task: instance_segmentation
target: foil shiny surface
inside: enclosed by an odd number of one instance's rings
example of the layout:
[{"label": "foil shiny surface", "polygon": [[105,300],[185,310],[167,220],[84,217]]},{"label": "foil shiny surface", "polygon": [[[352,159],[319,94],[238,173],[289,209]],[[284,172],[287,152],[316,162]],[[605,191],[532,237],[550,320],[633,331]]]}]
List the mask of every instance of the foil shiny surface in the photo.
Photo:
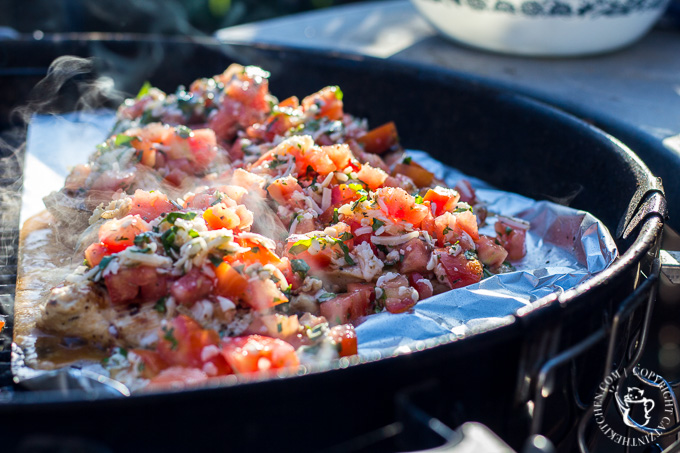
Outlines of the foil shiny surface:
[{"label": "foil shiny surface", "polygon": [[[367,360],[416,351],[432,340],[448,341],[496,328],[511,323],[517,310],[547,295],[564,292],[605,269],[616,260],[618,253],[613,239],[605,226],[589,213],[545,201],[537,201],[515,194],[495,189],[481,180],[466,176],[434,159],[423,151],[408,151],[412,157],[452,188],[462,178],[468,179],[476,190],[478,199],[485,203],[490,215],[479,233],[494,236],[495,214],[520,218],[531,223],[527,236],[527,253],[523,259],[513,263],[516,271],[486,278],[479,283],[447,292],[421,301],[409,313],[395,314],[383,312],[368,316],[356,329],[359,341],[359,355]],[[51,191],[59,189],[70,166],[85,161],[97,143],[105,139],[113,121],[111,113],[96,112],[91,114],[80,113],[61,117],[37,117],[29,127],[25,174],[27,186],[23,199],[22,221],[43,209],[41,199]],[[99,364],[85,366],[82,370],[66,369],[43,372],[25,366],[21,350],[15,345],[12,367],[16,382],[32,390],[83,390],[121,395],[127,393],[104,375],[99,380],[96,373],[107,373]]]}]

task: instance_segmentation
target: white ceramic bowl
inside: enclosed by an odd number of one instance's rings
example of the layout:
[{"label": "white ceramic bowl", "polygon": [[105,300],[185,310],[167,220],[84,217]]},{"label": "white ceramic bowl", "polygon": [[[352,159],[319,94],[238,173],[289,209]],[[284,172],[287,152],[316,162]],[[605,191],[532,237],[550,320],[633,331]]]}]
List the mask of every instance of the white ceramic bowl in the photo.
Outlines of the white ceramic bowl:
[{"label": "white ceramic bowl", "polygon": [[411,0],[420,13],[444,35],[456,41],[475,47],[503,53],[537,56],[572,56],[599,53],[616,49],[630,44],[644,35],[664,12],[669,0]]}]

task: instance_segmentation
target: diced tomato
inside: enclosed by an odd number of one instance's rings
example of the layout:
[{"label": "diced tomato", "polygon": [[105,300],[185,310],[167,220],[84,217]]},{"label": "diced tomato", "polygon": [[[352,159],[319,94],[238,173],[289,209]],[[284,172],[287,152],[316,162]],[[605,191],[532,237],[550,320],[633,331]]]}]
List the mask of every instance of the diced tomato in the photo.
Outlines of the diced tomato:
[{"label": "diced tomato", "polygon": [[416,301],[411,297],[403,297],[399,298],[389,298],[385,300],[385,307],[387,311],[394,314],[407,312],[416,305]]},{"label": "diced tomato", "polygon": [[291,96],[279,102],[278,107],[281,108],[297,109],[300,105],[299,99],[295,96]]},{"label": "diced tomato", "polygon": [[148,385],[149,389],[156,389],[171,388],[177,386],[194,385],[206,382],[209,378],[207,374],[200,369],[196,368],[188,368],[180,366],[174,366],[169,368],[162,370],[158,375],[151,379]]},{"label": "diced tomato", "polygon": [[99,242],[91,244],[84,252],[85,258],[90,266],[91,267],[98,266],[102,259],[106,256],[112,253],[105,245]]},{"label": "diced tomato", "polygon": [[499,220],[495,225],[495,230],[498,234],[498,238],[502,246],[507,250],[508,254],[507,258],[512,261],[518,260],[522,258],[526,255],[526,230],[521,228],[516,228]]},{"label": "diced tomato", "polygon": [[266,197],[266,193],[263,188],[266,182],[264,178],[248,171],[238,168],[233,172],[231,184],[234,185],[239,186],[246,189],[248,193],[262,197]]},{"label": "diced tomato", "polygon": [[420,227],[422,230],[428,232],[431,237],[435,237],[436,235],[435,231],[436,227],[435,219],[430,209],[429,208],[427,213],[421,222]]},{"label": "diced tomato", "polygon": [[76,165],[67,177],[64,185],[64,189],[74,191],[85,187],[87,179],[91,173],[92,170],[89,164],[80,164]]},{"label": "diced tomato", "polygon": [[434,179],[434,174],[424,168],[420,165],[412,161],[410,164],[399,163],[394,166],[393,175],[400,174],[407,176],[412,180],[417,187],[426,187],[431,185]]},{"label": "diced tomato", "polygon": [[371,190],[375,190],[383,185],[388,176],[386,172],[379,168],[375,168],[365,163],[357,173],[357,178],[365,183]]},{"label": "diced tomato", "polygon": [[279,136],[283,137],[299,120],[283,111],[275,110],[266,119],[263,123],[254,125],[247,129],[247,136],[251,138],[258,139],[266,142],[270,142],[274,141],[275,137]]},{"label": "diced tomato", "polygon": [[452,288],[457,288],[467,286],[479,282],[483,274],[483,268],[481,263],[476,259],[468,259],[463,252],[455,256],[448,253],[448,249],[436,249],[434,253],[438,256],[439,261],[444,268],[446,275],[446,279],[445,283]]},{"label": "diced tomato", "polygon": [[354,282],[347,284],[347,293],[355,293],[357,292],[362,293],[362,298],[368,298],[371,303],[375,297],[375,283],[360,283]]},{"label": "diced tomato", "polygon": [[[135,178],[136,174],[134,171],[128,170],[106,170],[93,178],[90,190],[98,192],[113,192],[127,188],[132,184]],[[105,198],[110,202],[111,194],[107,194]]]},{"label": "diced tomato", "polygon": [[463,179],[457,182],[455,186],[455,190],[459,192],[460,196],[460,201],[465,202],[471,205],[476,204],[476,194],[471,184],[468,180]]},{"label": "diced tomato", "polygon": [[477,245],[477,253],[480,260],[483,264],[492,268],[496,268],[502,264],[506,259],[509,253],[503,247],[502,245],[496,243],[494,239],[483,234],[476,243]]},{"label": "diced tomato", "polygon": [[303,200],[294,201],[291,196],[296,192],[305,195],[302,188],[294,177],[288,175],[288,176],[276,179],[266,189],[273,200],[282,205],[287,205],[298,208],[301,208],[305,205]]},{"label": "diced tomato", "polygon": [[196,168],[200,170],[207,168],[217,155],[217,148],[215,132],[208,128],[204,129],[197,129],[192,131],[192,135],[187,140],[191,156],[191,160],[196,164]]},{"label": "diced tomato", "polygon": [[352,189],[346,184],[340,184],[332,187],[331,192],[331,203],[333,206],[337,206],[348,203],[354,201],[361,197],[356,191]]},{"label": "diced tomato", "polygon": [[272,280],[268,280],[252,279],[253,280],[248,280],[246,290],[242,296],[243,300],[254,309],[258,311],[264,311],[276,305],[283,303],[288,302],[288,298],[283,294]]},{"label": "diced tomato", "polygon": [[[469,250],[474,248],[474,238],[469,233],[465,236],[463,226],[474,232],[470,224],[470,218],[465,216],[461,218],[460,215],[455,215],[449,212],[445,212],[435,219],[435,235],[437,239],[437,244],[440,246],[458,244],[465,250]],[[472,217],[472,223],[474,223],[474,230],[476,230],[476,222],[473,215],[468,212]]]},{"label": "diced tomato", "polygon": [[370,130],[356,140],[363,146],[365,152],[377,154],[382,154],[391,149],[399,143],[399,139],[395,123],[394,122],[390,122]]},{"label": "diced tomato", "polygon": [[299,175],[304,175],[309,173],[309,168],[320,175],[326,175],[338,169],[325,150],[316,146],[306,150],[301,150],[299,154],[301,156],[296,159],[296,167]]},{"label": "diced tomato", "polygon": [[225,99],[222,105],[220,106],[215,114],[211,116],[208,122],[208,127],[213,130],[218,138],[225,141],[232,141],[240,128],[239,119],[239,114],[242,112],[243,108],[238,102],[230,99]]},{"label": "diced tomato", "polygon": [[327,301],[320,304],[320,314],[326,318],[332,326],[351,322],[361,317],[369,314],[370,302],[370,293],[362,290],[349,293],[341,294]]},{"label": "diced tomato", "polygon": [[300,326],[297,315],[289,316],[277,313],[255,316],[245,332],[248,334],[259,334],[281,339],[285,340],[296,335],[300,331]]},{"label": "diced tomato", "polygon": [[240,374],[289,368],[296,368],[300,363],[292,345],[280,339],[257,335],[249,335],[240,337],[226,338],[222,341],[222,354],[228,363],[235,372]]},{"label": "diced tomato", "polygon": [[138,215],[145,221],[149,222],[163,214],[178,210],[176,206],[172,204],[164,193],[156,191],[150,192],[138,189],[132,198],[132,202],[129,214],[132,215]]},{"label": "diced tomato", "polygon": [[172,295],[178,303],[191,306],[196,302],[211,293],[213,289],[213,285],[210,278],[197,268],[192,268],[189,272],[172,283],[170,290]]},{"label": "diced tomato", "polygon": [[246,138],[237,138],[229,148],[228,146],[228,154],[232,161],[237,160],[243,159],[245,155],[244,150],[244,144],[249,140]]},{"label": "diced tomato", "polygon": [[402,220],[415,225],[419,225],[423,219],[427,216],[429,209],[425,206],[421,204],[416,204],[414,197],[409,194],[401,188],[386,187],[376,190],[376,196],[384,202],[379,204],[383,211],[387,208],[386,214],[396,221]]},{"label": "diced tomato", "polygon": [[205,210],[203,214],[203,218],[206,222],[207,225],[210,230],[218,230],[224,228],[232,230],[240,226],[240,219],[234,208],[227,207],[225,203],[217,203],[217,204]]},{"label": "diced tomato", "polygon": [[259,263],[263,265],[270,264],[277,266],[280,264],[281,260],[276,254],[266,246],[252,239],[246,239],[241,237],[237,237],[236,240],[242,247],[250,249],[228,257],[225,259],[229,262],[239,261],[246,264]]},{"label": "diced tomato", "polygon": [[204,363],[202,356],[203,349],[207,346],[218,346],[220,339],[218,333],[213,330],[202,329],[197,322],[185,315],[181,314],[173,319],[159,331],[159,340],[157,344],[157,350],[161,358],[170,365],[177,365],[185,367],[189,367],[202,368]]},{"label": "diced tomato", "polygon": [[150,230],[149,225],[138,215],[129,215],[121,219],[113,219],[108,221],[101,226],[99,230],[98,235],[100,242],[108,248],[108,250],[114,253],[119,252],[134,244],[134,239],[137,235]]},{"label": "diced tomato", "polygon": [[165,181],[174,186],[177,187],[181,186],[182,184],[189,175],[189,173],[179,168],[172,168],[170,172],[165,176]]},{"label": "diced tomato", "polygon": [[427,298],[433,296],[433,288],[431,282],[419,273],[415,272],[408,275],[409,285],[416,289],[419,295],[419,301]]},{"label": "diced tomato", "polygon": [[305,112],[314,112],[314,117],[317,118],[325,117],[331,120],[341,120],[343,117],[343,105],[341,92],[337,86],[330,86],[324,88],[318,92],[308,96],[302,100],[302,105]]},{"label": "diced tomato", "polygon": [[119,304],[128,303],[139,299],[143,302],[157,300],[160,294],[164,295],[166,291],[166,277],[158,274],[155,268],[147,266],[139,266],[131,268],[119,268],[116,273],[107,273],[104,277],[105,284],[112,304]]},{"label": "diced tomato", "polygon": [[134,349],[130,351],[139,356],[143,365],[140,368],[140,373],[143,378],[150,379],[158,375],[163,370],[167,368],[168,364],[163,359],[157,351],[141,349]]},{"label": "diced tomato", "polygon": [[400,247],[400,252],[403,251],[403,257],[399,264],[399,271],[404,274],[412,272],[426,272],[427,264],[430,258],[430,254],[424,242],[420,238],[415,238],[410,240]]},{"label": "diced tomato", "polygon": [[5,321],[4,320],[0,320],[0,332],[1,332],[5,325]]},{"label": "diced tomato", "polygon": [[424,201],[430,202],[430,204],[436,206],[434,213],[435,217],[440,215],[455,208],[460,196],[455,190],[443,188],[439,186],[433,189],[429,189],[423,198]]},{"label": "diced tomato", "polygon": [[264,72],[250,67],[245,68],[231,65],[224,73],[214,77],[215,81],[224,84],[225,97],[216,115],[212,116],[209,121],[209,127],[215,131],[218,137],[224,140],[230,141],[239,129],[244,129],[256,123],[261,123],[270,111],[269,102],[268,81]]},{"label": "diced tomato", "polygon": [[168,284],[172,279],[166,274],[160,274],[156,272],[154,278],[150,278],[146,284],[140,286],[140,298],[143,302],[156,301],[167,295],[168,288]]},{"label": "diced tomato", "polygon": [[238,298],[246,290],[247,284],[247,278],[240,273],[229,264],[223,261],[215,270],[216,277],[215,292],[218,295],[230,298]]},{"label": "diced tomato", "polygon": [[415,298],[412,294],[412,288],[409,287],[409,283],[407,279],[404,275],[399,275],[391,279],[382,283],[383,297],[385,308],[392,313],[402,313],[407,311],[416,304]]},{"label": "diced tomato", "polygon": [[456,222],[458,226],[475,240],[479,239],[478,227],[477,220],[475,216],[471,211],[465,211],[454,215],[456,216]]},{"label": "diced tomato", "polygon": [[330,336],[333,343],[337,345],[340,357],[355,355],[358,353],[358,341],[355,329],[351,324],[344,324],[330,328]]},{"label": "diced tomato", "polygon": [[351,166],[353,155],[348,145],[346,144],[335,144],[337,145],[326,146],[322,146],[322,149],[328,156],[334,164],[338,171],[342,171],[349,166]]}]

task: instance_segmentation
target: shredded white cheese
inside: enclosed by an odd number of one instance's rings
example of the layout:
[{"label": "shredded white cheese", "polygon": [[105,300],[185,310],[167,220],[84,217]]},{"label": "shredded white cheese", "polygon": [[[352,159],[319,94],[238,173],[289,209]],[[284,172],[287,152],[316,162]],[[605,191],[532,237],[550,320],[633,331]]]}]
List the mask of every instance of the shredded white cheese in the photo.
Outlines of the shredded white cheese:
[{"label": "shredded white cheese", "polygon": [[397,236],[372,236],[370,239],[372,243],[379,245],[396,246],[407,242],[410,240],[419,236],[419,232],[414,231],[412,232]]}]

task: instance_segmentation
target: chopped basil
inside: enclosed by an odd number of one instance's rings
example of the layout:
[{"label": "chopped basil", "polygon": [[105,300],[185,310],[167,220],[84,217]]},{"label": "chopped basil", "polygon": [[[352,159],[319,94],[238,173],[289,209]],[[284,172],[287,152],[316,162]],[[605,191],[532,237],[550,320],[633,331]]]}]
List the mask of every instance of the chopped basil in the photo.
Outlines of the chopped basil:
[{"label": "chopped basil", "polygon": [[135,136],[131,136],[124,134],[119,134],[115,136],[114,141],[114,145],[118,147],[121,146],[133,146],[130,144],[134,139],[135,141],[139,138]]},{"label": "chopped basil", "polygon": [[345,261],[348,265],[355,265],[354,261],[351,257],[349,253],[349,249],[347,245],[343,242],[339,240],[339,241],[335,242],[339,245],[343,252]]},{"label": "chopped basil", "polygon": [[213,254],[209,254],[208,258],[213,265],[213,266],[218,267],[223,263],[223,259]]},{"label": "chopped basil", "polygon": [[166,305],[167,296],[164,296],[157,301],[153,308],[158,312],[162,314],[166,313],[167,310]]},{"label": "chopped basil", "polygon": [[141,124],[148,124],[156,120],[157,119],[153,114],[151,110],[145,110],[141,116],[139,120]]},{"label": "chopped basil", "polygon": [[418,204],[423,204],[424,200],[422,196],[418,195],[416,195],[415,198],[415,203]]},{"label": "chopped basil", "polygon": [[314,340],[319,338],[323,336],[324,332],[329,328],[328,323],[322,323],[314,326],[306,330],[306,333],[309,339]]},{"label": "chopped basil", "polygon": [[338,239],[341,241],[347,241],[353,239],[354,237],[351,233],[347,232],[344,232]]},{"label": "chopped basil", "polygon": [[144,96],[148,94],[150,89],[152,88],[152,86],[149,81],[145,81],[136,96],[136,99],[140,99]]},{"label": "chopped basil", "polygon": [[339,86],[335,86],[334,89],[335,96],[337,100],[342,100],[344,95],[344,94],[340,88]]},{"label": "chopped basil", "polygon": [[487,267],[484,267],[483,270],[483,275],[482,279],[485,279],[490,277],[494,275],[494,274],[487,269]]},{"label": "chopped basil", "polygon": [[364,186],[360,185],[362,184],[354,183],[352,183],[347,186],[350,188],[350,189],[356,192],[359,192],[360,190],[364,190]]},{"label": "chopped basil", "polygon": [[412,157],[410,156],[408,156],[403,159],[402,163],[409,165],[410,165],[412,161]]},{"label": "chopped basil", "polygon": [[515,271],[516,270],[515,266],[510,263],[511,262],[505,261],[504,260],[503,265],[508,267],[511,271]]},{"label": "chopped basil", "polygon": [[289,249],[289,253],[296,255],[305,251],[311,246],[312,240],[311,238],[304,238],[306,239],[301,239],[295,242],[291,248]]},{"label": "chopped basil", "polygon": [[472,250],[468,250],[464,252],[466,259],[470,260],[474,260],[478,259],[478,256],[476,252]]},{"label": "chopped basil", "polygon": [[252,253],[258,253],[260,252],[260,248],[257,246],[253,246],[255,247],[251,247],[251,249],[250,249]]},{"label": "chopped basil", "polygon": [[362,196],[359,199],[355,201],[351,208],[353,211],[358,207],[360,203],[367,200],[367,196],[368,194],[365,190],[361,189],[356,192]]},{"label": "chopped basil", "polygon": [[164,328],[162,329],[166,332],[165,333],[163,338],[171,343],[171,350],[175,350],[178,348],[179,344],[178,340],[175,338],[174,333],[174,328],[173,328],[168,329]]},{"label": "chopped basil", "polygon": [[470,206],[466,207],[458,207],[455,209],[453,211],[454,215],[456,213],[460,213],[468,211],[473,212],[473,208]]},{"label": "chopped basil", "polygon": [[338,209],[336,208],[335,207],[333,213],[333,217],[332,221],[334,224],[339,222]]},{"label": "chopped basil", "polygon": [[291,262],[291,266],[293,271],[297,273],[304,279],[310,269],[309,265],[303,260],[299,259],[292,259]]},{"label": "chopped basil", "polygon": [[211,206],[214,206],[219,203],[224,199],[224,197],[222,193],[218,191],[215,192],[216,199],[211,204]]},{"label": "chopped basil", "polygon": [[171,212],[162,220],[174,225],[175,222],[178,218],[186,220],[192,220],[197,216],[197,212],[185,212],[187,213],[179,212]]},{"label": "chopped basil", "polygon": [[128,353],[127,349],[123,348],[119,348],[119,354],[126,358],[127,358],[128,354]]},{"label": "chopped basil", "polygon": [[188,127],[183,125],[180,125],[175,127],[175,133],[180,137],[184,139],[188,139],[194,135],[192,130]]},{"label": "chopped basil", "polygon": [[337,294],[329,292],[325,292],[327,293],[324,293],[317,298],[318,302],[322,303],[337,297]]},{"label": "chopped basil", "polygon": [[446,226],[443,231],[444,236],[445,235],[452,231],[454,231],[448,226]]},{"label": "chopped basil", "polygon": [[161,236],[161,241],[165,251],[169,255],[175,251],[174,241],[176,237],[176,233],[178,229],[177,227],[173,227],[165,231]]},{"label": "chopped basil", "polygon": [[193,238],[195,238],[199,237],[199,234],[196,230],[192,229],[188,231],[188,235]]},{"label": "chopped basil", "polygon": [[141,248],[142,246],[151,242],[151,236],[150,232],[145,232],[137,235],[135,237],[133,241],[134,245]]},{"label": "chopped basil", "polygon": [[505,230],[505,234],[509,234],[508,235],[512,233],[513,231],[514,230],[510,227],[506,227]]},{"label": "chopped basil", "polygon": [[374,232],[384,225],[384,222],[378,219],[374,218],[373,220],[372,229]]},{"label": "chopped basil", "polygon": [[107,256],[103,258],[102,259],[99,264],[98,267],[102,272],[114,258],[114,256]]},{"label": "chopped basil", "polygon": [[266,164],[266,167],[270,169],[274,169],[279,166],[287,163],[287,161],[286,160],[282,160],[277,156]]}]

